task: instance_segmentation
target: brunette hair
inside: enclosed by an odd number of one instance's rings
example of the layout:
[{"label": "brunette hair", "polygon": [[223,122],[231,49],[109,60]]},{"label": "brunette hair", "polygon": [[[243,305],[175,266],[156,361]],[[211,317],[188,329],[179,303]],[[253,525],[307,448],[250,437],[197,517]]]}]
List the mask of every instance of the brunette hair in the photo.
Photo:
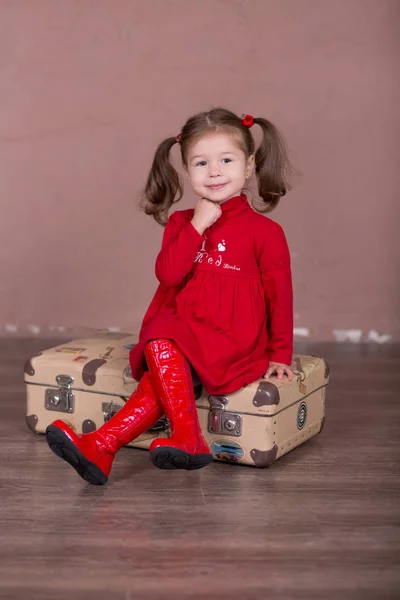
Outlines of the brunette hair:
[{"label": "brunette hair", "polygon": [[232,133],[236,138],[247,159],[255,153],[255,172],[258,182],[258,191],[263,205],[254,208],[260,212],[269,212],[277,206],[280,199],[290,187],[288,179],[291,169],[285,144],[277,128],[269,121],[263,118],[254,118],[253,123],[260,126],[263,135],[259,148],[255,151],[255,142],[249,126],[245,125],[242,118],[223,108],[216,108],[206,112],[199,113],[188,119],[178,136],[165,139],[157,148],[142,196],[142,205],[146,214],[152,215],[159,224],[165,225],[170,207],[182,198],[183,188],[181,180],[176,170],[170,162],[170,151],[176,143],[180,144],[182,162],[187,168],[187,157],[189,146],[203,135],[222,131]]}]

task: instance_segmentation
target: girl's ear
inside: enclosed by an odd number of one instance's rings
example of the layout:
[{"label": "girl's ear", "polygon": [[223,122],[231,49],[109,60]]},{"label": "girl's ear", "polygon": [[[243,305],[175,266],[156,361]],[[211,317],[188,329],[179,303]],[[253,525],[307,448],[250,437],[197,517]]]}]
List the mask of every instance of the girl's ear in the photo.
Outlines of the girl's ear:
[{"label": "girl's ear", "polygon": [[249,179],[252,175],[254,170],[255,164],[255,158],[254,154],[251,154],[247,160],[246,165],[246,179]]}]

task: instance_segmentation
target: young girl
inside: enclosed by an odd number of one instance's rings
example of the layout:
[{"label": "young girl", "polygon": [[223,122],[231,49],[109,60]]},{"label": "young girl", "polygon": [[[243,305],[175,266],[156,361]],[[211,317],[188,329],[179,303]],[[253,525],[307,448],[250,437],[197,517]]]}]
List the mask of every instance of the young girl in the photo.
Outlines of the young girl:
[{"label": "young girl", "polygon": [[[166,225],[161,249],[156,261],[155,271],[160,284],[143,320],[138,344],[131,350],[130,361],[133,376],[140,382],[137,389],[115,416],[94,433],[76,435],[63,421],[57,420],[47,428],[47,440],[53,451],[72,465],[83,478],[93,484],[106,484],[115,453],[150,427],[164,414],[169,418],[172,437],[154,440],[150,448],[151,461],[158,467],[165,469],[199,469],[212,461],[212,455],[199,427],[193,388],[198,379],[210,395],[231,393],[261,378],[276,374],[280,380],[285,374],[291,381],[293,374],[290,368],[293,348],[293,299],[289,250],[282,228],[274,221],[257,213],[250,207],[243,189],[255,169],[263,213],[272,210],[286,192],[286,173],[289,165],[284,144],[275,126],[267,120],[246,115],[239,117],[226,109],[216,109],[193,116],[187,121],[179,135],[164,140],[157,149],[144,192],[145,212],[153,216],[158,223]],[[200,198],[193,209],[174,212],[167,221],[169,208],[183,196],[182,182],[170,161],[170,150],[179,143],[183,165],[194,193]],[[262,140],[257,150],[250,130],[254,123],[261,128]]]}]

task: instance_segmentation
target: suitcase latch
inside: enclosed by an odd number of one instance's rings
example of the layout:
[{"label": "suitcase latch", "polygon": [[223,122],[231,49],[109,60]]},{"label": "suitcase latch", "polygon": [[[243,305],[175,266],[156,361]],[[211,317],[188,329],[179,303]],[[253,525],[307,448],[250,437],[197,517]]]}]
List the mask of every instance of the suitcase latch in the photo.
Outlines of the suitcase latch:
[{"label": "suitcase latch", "polygon": [[117,403],[113,402],[103,402],[102,405],[102,410],[104,417],[104,422],[108,422],[116,413],[116,412],[122,408],[122,404]]},{"label": "suitcase latch", "polygon": [[74,382],[74,378],[67,375],[57,375],[56,380],[59,387],[58,389],[52,388],[47,388],[45,392],[45,409],[53,411],[72,413],[74,412],[75,397],[74,393],[71,389],[71,387]]},{"label": "suitcase latch", "polygon": [[208,398],[210,405],[210,409],[208,417],[208,433],[217,433],[228,436],[239,437],[242,435],[242,415],[232,412],[226,411],[225,407],[228,403],[228,398],[225,396],[216,396],[210,395]]}]

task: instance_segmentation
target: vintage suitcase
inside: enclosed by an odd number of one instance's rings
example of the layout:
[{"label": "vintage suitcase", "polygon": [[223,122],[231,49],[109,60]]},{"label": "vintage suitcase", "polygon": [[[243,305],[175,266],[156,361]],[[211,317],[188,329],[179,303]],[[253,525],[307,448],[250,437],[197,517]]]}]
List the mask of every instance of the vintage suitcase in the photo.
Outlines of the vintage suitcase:
[{"label": "vintage suitcase", "polygon": [[[278,458],[321,431],[325,421],[325,396],[329,378],[329,370],[326,361],[319,357],[294,354],[292,366],[297,379],[279,381],[274,376],[267,381],[262,379],[234,393],[223,395],[209,395],[200,385],[195,388],[198,413],[202,430],[216,460],[262,467],[268,466]],[[24,368],[27,393],[27,426],[36,433],[44,433],[47,426],[57,418],[64,420],[78,433],[88,433],[98,428],[118,410],[136,388],[137,383],[132,377],[129,365],[129,350],[137,341],[137,335],[98,330],[85,339],[76,340],[44,351],[27,361]],[[128,445],[140,448],[148,448],[154,438],[170,436],[168,420],[163,416],[152,428]]]}]

